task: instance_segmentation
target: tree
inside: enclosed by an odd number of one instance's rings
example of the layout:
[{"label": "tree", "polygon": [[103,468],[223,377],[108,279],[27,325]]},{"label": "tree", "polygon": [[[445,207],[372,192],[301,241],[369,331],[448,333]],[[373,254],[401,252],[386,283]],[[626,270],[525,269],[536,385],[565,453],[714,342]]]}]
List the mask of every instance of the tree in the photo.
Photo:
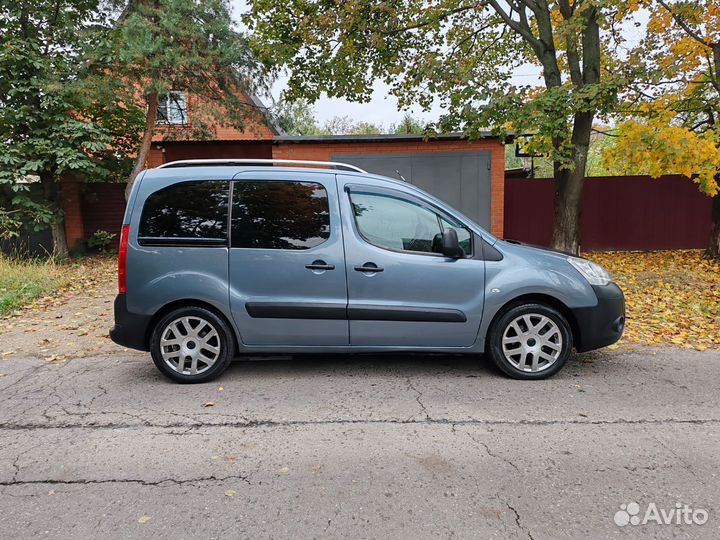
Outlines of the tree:
[{"label": "tree", "polygon": [[174,91],[182,91],[195,100],[195,110],[190,122],[181,130],[167,131],[168,137],[213,138],[212,125],[244,129],[248,119],[260,121],[262,117],[254,104],[247,99],[247,95],[266,91],[268,82],[264,68],[251,54],[245,37],[235,30],[227,0],[128,0],[118,20],[114,47],[106,52],[103,59],[113,66],[113,72],[127,81],[131,91],[128,98],[146,110],[145,124],[134,167],[128,180],[127,194],[136,176],[145,166],[158,116],[158,98]]},{"label": "tree", "polygon": [[314,135],[318,136],[331,135],[366,135],[383,133],[383,124],[374,124],[362,121],[356,122],[348,115],[331,117],[320,127],[316,118],[314,109],[303,99],[292,101],[281,99],[271,109],[270,114],[274,121],[287,133],[294,136],[309,136]]},{"label": "tree", "polygon": [[426,126],[419,118],[415,118],[412,114],[406,113],[398,124],[391,124],[389,130],[390,134],[424,134]]},{"label": "tree", "polygon": [[[322,92],[358,101],[368,101],[374,79],[383,79],[403,107],[416,103],[427,109],[438,95],[447,111],[436,126],[441,131],[463,130],[471,139],[490,126],[501,136],[511,128],[521,133],[532,133],[531,150],[552,156],[556,183],[552,246],[577,253],[580,242],[580,204],[593,120],[615,111],[618,90],[629,73],[619,68],[615,47],[623,41],[618,29],[637,8],[637,1],[601,0],[504,0],[482,0],[475,2],[448,0],[377,2],[370,0],[328,1],[286,0],[250,0],[251,8],[244,21],[253,31],[256,51],[270,66],[291,67],[287,96],[316,100]],[[511,78],[514,69],[531,61],[542,69],[543,87],[512,84]]]},{"label": "tree", "polygon": [[[16,226],[22,221],[30,221],[36,228],[51,226],[54,256],[67,256],[67,250],[58,181],[64,176],[81,176],[92,179],[107,177],[123,166],[128,139],[133,129],[136,111],[115,100],[118,89],[88,62],[89,53],[101,45],[110,26],[105,15],[99,8],[97,0],[25,0],[17,1],[1,0],[0,5],[0,26],[3,30],[0,39],[0,181],[12,195],[10,199],[11,209],[3,212],[5,226]],[[42,187],[42,197],[38,200],[30,195],[30,182],[37,177]]]},{"label": "tree", "polygon": [[271,109],[270,113],[276,124],[289,135],[296,136],[312,135],[317,134],[319,130],[314,111],[308,103],[304,100],[298,100],[294,102],[290,102],[285,100],[279,100]]},{"label": "tree", "polygon": [[382,124],[374,124],[362,121],[356,122],[349,115],[337,116],[337,115],[325,121],[322,126],[318,128],[315,134],[327,136],[330,135],[362,135],[381,134],[384,130]]},{"label": "tree", "polygon": [[649,174],[654,177],[670,173],[682,174],[696,182],[700,190],[712,198],[712,227],[706,257],[720,262],[720,7],[715,0],[691,1],[672,1],[658,0],[653,5],[648,25],[649,33],[633,55],[642,69],[643,76],[627,89],[624,110],[629,118],[619,126],[617,144],[606,152],[606,158],[616,166],[630,172]]}]

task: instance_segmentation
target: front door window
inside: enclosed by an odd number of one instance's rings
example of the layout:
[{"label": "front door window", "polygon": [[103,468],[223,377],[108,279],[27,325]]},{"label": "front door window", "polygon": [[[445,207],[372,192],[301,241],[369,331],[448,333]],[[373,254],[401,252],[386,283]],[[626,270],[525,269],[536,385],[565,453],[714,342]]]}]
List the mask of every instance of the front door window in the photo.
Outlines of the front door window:
[{"label": "front door window", "polygon": [[447,228],[453,228],[457,231],[460,244],[467,256],[472,254],[472,236],[469,230],[445,216],[442,216],[430,207],[418,201],[392,194],[364,191],[351,191],[350,195],[354,217],[359,232],[366,241],[376,246],[395,251],[438,255],[442,253],[442,232]]}]

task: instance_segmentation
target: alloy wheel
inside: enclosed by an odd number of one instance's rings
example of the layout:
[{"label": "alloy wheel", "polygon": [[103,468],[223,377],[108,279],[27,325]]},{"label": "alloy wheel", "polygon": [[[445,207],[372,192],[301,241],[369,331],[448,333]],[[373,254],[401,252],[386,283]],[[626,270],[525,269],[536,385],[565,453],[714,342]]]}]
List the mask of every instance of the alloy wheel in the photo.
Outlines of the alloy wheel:
[{"label": "alloy wheel", "polygon": [[163,331],[160,340],[160,349],[162,357],[167,366],[176,372],[185,375],[197,375],[203,373],[212,367],[220,356],[221,344],[218,331],[209,321],[197,316],[185,316],[174,320],[167,325]]},{"label": "alloy wheel", "polygon": [[502,337],[502,350],[505,357],[511,365],[522,371],[529,372],[538,372],[546,370],[554,364],[561,355],[563,348],[563,338],[559,327],[550,317],[537,313],[525,313],[512,320],[506,327]]}]

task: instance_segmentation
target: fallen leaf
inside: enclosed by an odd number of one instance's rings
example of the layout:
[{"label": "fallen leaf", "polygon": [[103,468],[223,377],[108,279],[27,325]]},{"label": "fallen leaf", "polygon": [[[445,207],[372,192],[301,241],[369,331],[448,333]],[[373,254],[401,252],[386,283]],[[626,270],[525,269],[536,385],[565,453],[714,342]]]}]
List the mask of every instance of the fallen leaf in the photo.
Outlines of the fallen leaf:
[{"label": "fallen leaf", "polygon": [[223,386],[219,386],[218,389],[219,393],[220,392],[224,391],[224,387]]},{"label": "fallen leaf", "polygon": [[138,520],[138,523],[143,524],[148,523],[151,519],[151,517],[146,515],[142,515]]},{"label": "fallen leaf", "polygon": [[15,353],[15,351],[6,351],[2,353],[2,356],[7,356],[11,355]]},{"label": "fallen leaf", "polygon": [[233,497],[236,495],[236,491],[231,489],[227,489],[229,490],[225,490],[224,494],[228,497]]},{"label": "fallen leaf", "polygon": [[281,468],[277,471],[281,474],[288,474],[289,472],[289,468],[286,466],[285,466]]},{"label": "fallen leaf", "polygon": [[203,407],[207,408],[216,406],[215,405],[215,403],[210,401],[203,403]]},{"label": "fallen leaf", "polygon": [[63,355],[51,355],[51,356],[44,358],[49,362],[61,362],[66,360],[66,357]]},{"label": "fallen leaf", "polygon": [[584,413],[578,413],[579,415],[583,417],[587,417],[588,415]]},{"label": "fallen leaf", "polygon": [[47,495],[49,496],[53,496],[55,495],[55,491],[54,490],[50,490]]}]

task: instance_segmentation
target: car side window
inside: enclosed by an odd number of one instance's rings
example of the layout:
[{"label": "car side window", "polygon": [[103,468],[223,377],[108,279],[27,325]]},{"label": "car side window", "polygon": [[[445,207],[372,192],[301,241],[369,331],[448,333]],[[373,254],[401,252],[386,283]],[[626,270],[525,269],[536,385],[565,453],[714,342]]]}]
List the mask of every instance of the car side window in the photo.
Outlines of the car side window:
[{"label": "car side window", "polygon": [[295,181],[235,181],[233,189],[233,202],[231,222],[231,244],[233,248],[286,249],[301,250],[315,247],[325,242],[330,236],[330,214],[327,190],[320,183]]},{"label": "car side window", "polygon": [[397,251],[404,251],[420,253],[442,253],[442,231],[449,226],[456,229],[461,246],[467,255],[472,253],[471,232],[458,224],[450,221],[437,213],[429,207],[415,200],[395,195],[377,192],[350,190],[350,197],[357,228],[362,236],[369,242],[379,247]]},{"label": "car side window", "polygon": [[222,241],[227,239],[229,185],[228,181],[184,181],[162,188],[147,197],[141,215],[138,237],[140,243],[167,240],[184,240],[197,241],[207,240]]}]

